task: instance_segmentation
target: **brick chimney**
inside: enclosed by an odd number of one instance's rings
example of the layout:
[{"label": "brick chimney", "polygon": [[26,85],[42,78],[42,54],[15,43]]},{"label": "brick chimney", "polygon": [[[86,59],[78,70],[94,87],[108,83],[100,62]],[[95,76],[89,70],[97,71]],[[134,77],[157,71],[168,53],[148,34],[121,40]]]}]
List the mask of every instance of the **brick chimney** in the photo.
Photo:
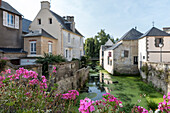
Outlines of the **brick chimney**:
[{"label": "brick chimney", "polygon": [[50,9],[50,2],[46,1],[42,1],[41,4],[41,9]]},{"label": "brick chimney", "polygon": [[3,0],[0,0],[0,6],[1,8],[2,1]]},{"label": "brick chimney", "polygon": [[66,19],[70,24],[70,28],[74,33],[75,31],[75,27],[74,16],[67,16]]}]

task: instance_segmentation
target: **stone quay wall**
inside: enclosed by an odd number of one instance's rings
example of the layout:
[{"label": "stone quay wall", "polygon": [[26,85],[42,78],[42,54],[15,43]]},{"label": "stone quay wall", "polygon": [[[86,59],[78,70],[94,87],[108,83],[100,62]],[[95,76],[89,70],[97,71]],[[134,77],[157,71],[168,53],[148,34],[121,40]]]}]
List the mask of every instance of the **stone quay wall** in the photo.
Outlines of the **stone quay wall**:
[{"label": "stone quay wall", "polygon": [[149,83],[150,81],[154,86],[155,87],[160,90],[162,90],[162,93],[167,94],[169,91],[170,93],[170,63],[166,63],[150,62],[143,62],[142,65],[143,65],[141,69],[140,70],[141,77],[144,78],[142,79]]},{"label": "stone quay wall", "polygon": [[58,92],[61,93],[67,92],[69,90],[77,89],[83,86],[85,82],[88,78],[89,71],[89,67],[85,68],[79,69],[79,62],[77,61],[74,61],[70,62],[66,62],[54,64],[49,65],[48,70],[49,68],[49,73],[52,73],[53,72],[53,68],[55,67],[57,68],[56,73],[53,73],[51,78],[52,78],[51,82],[53,83],[57,83],[58,85]]}]

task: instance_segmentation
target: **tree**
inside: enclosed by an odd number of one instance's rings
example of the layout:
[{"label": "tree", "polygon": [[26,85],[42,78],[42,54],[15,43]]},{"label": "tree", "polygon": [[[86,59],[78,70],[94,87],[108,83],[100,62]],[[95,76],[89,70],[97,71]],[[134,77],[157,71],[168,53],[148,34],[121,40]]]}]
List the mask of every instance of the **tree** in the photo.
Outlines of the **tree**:
[{"label": "tree", "polygon": [[101,45],[104,45],[108,40],[109,38],[114,44],[115,42],[114,38],[110,36],[110,35],[106,33],[104,29],[101,29],[101,31],[97,33],[98,34],[93,37],[95,38],[91,37],[93,38],[87,38],[85,42],[85,47],[84,45],[85,49],[85,52],[86,56],[93,57],[91,58],[95,57],[99,58],[99,53]]}]

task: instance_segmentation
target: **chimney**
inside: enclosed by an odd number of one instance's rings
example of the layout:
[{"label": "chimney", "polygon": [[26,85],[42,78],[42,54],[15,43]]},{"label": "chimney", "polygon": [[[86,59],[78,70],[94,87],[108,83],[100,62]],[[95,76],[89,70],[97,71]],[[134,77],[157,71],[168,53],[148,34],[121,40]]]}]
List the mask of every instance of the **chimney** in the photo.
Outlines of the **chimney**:
[{"label": "chimney", "polygon": [[67,16],[67,20],[70,24],[70,28],[74,33],[75,31],[75,27],[74,16]]},{"label": "chimney", "polygon": [[163,30],[164,31],[167,33],[170,33],[170,27],[164,27]]},{"label": "chimney", "polygon": [[47,1],[42,1],[41,4],[41,9],[50,9],[50,3]]},{"label": "chimney", "polygon": [[0,6],[1,8],[2,1],[3,0],[0,0]]}]

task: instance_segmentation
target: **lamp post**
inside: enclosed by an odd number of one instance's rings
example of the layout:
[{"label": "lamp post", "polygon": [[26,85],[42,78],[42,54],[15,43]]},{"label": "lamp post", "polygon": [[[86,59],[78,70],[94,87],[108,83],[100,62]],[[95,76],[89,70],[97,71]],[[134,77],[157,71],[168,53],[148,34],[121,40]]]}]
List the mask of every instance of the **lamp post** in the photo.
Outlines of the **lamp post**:
[{"label": "lamp post", "polygon": [[160,50],[160,62],[162,62],[162,50],[163,44],[161,43],[159,44]]}]

